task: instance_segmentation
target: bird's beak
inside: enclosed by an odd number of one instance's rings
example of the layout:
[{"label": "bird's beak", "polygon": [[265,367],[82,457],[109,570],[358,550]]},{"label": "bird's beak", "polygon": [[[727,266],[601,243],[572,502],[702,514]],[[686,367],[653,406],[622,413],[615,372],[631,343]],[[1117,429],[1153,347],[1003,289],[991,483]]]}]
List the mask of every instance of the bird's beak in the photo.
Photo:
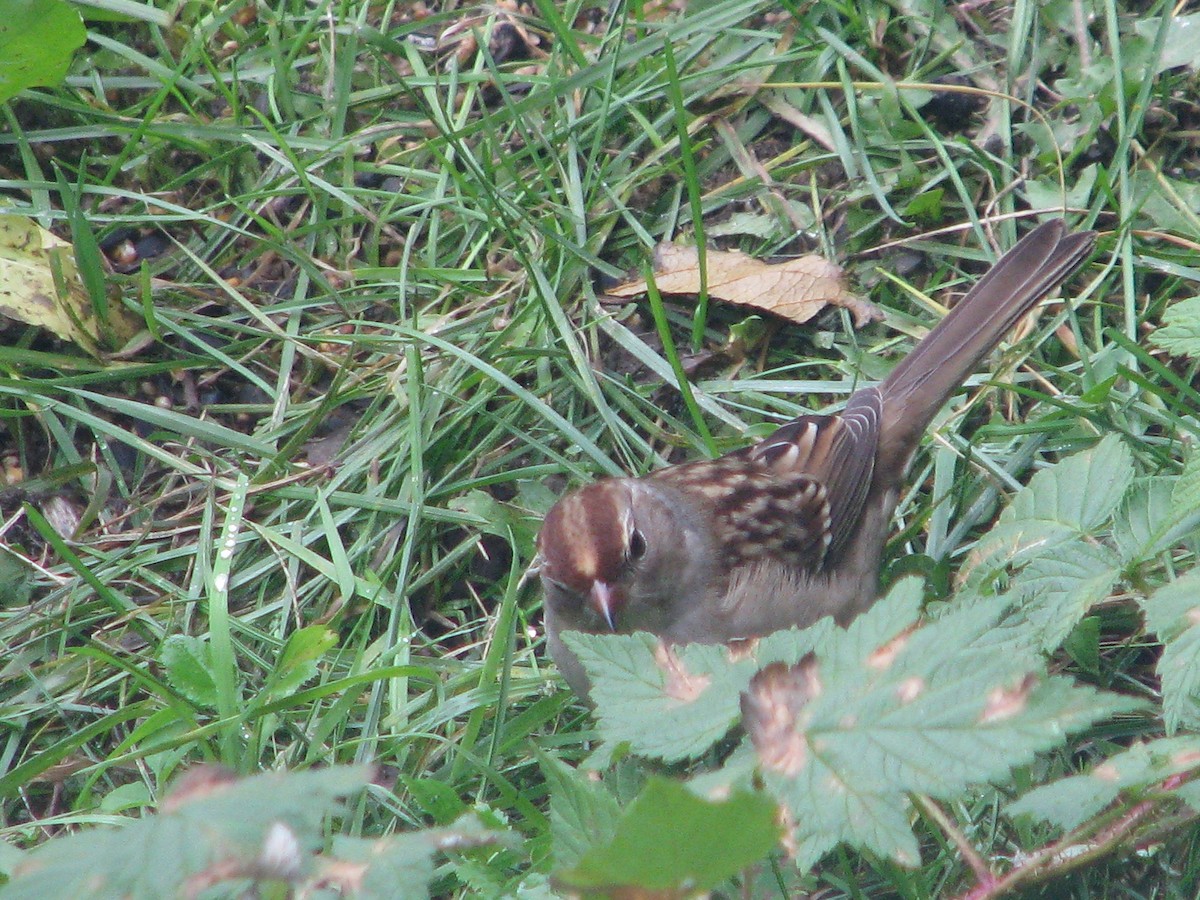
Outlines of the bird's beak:
[{"label": "bird's beak", "polygon": [[615,611],[620,604],[617,594],[617,590],[605,581],[593,581],[589,596],[590,601],[593,607],[600,615],[612,631],[616,632],[615,619]]}]

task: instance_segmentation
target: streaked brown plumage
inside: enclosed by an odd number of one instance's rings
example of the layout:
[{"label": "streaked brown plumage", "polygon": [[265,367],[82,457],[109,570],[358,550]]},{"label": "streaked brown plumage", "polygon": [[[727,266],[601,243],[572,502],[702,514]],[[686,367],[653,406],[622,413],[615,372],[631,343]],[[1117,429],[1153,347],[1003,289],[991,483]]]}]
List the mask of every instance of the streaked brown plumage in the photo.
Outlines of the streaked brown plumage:
[{"label": "streaked brown plumage", "polygon": [[718,643],[811,624],[828,614],[845,623],[876,600],[881,554],[902,482],[919,441],[940,408],[1019,319],[1084,260],[1095,241],[1092,231],[1069,235],[1061,219],[1038,226],[995,264],[953,309],[880,384],[855,391],[839,414],[800,416],[753,446],[710,460],[671,466],[643,477],[606,479],[565,495],[548,513],[538,539],[539,571],[544,591],[548,648],[567,681],[583,697],[589,682],[575,655],[561,642],[562,631],[609,632],[650,631],[673,643]]}]

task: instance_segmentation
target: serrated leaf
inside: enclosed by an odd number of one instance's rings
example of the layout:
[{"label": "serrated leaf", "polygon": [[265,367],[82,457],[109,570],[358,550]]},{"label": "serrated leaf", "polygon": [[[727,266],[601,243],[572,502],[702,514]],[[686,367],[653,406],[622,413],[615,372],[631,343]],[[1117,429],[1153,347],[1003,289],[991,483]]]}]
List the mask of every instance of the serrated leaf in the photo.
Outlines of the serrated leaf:
[{"label": "serrated leaf", "polygon": [[667,648],[656,636],[646,633],[627,635],[597,635],[566,631],[562,638],[577,655],[592,681],[591,695],[605,740],[610,743],[628,742],[632,750],[640,755],[674,761],[698,756],[728,732],[738,717],[738,696],[757,666],[750,659],[734,660],[725,646],[696,645]]},{"label": "serrated leaf", "polygon": [[1014,643],[1000,654],[993,647],[992,631],[1008,600],[994,598],[947,610],[939,619],[915,630],[895,634],[866,654],[852,631],[834,631],[816,648],[815,656],[793,667],[775,665],[756,674],[743,700],[744,725],[758,751],[764,784],[788,807],[802,845],[814,854],[842,841],[915,865],[915,843],[907,824],[907,793],[916,792],[947,799],[957,797],[968,786],[1005,777],[1013,766],[1028,763],[1036,753],[1060,744],[1067,733],[1136,703],[1041,674],[1042,660],[1033,643]]},{"label": "serrated leaf", "polygon": [[1109,435],[1091,449],[1078,453],[1035,475],[1025,489],[1020,492],[1002,516],[1002,520],[1040,519],[1062,525],[1080,534],[1090,534],[1107,522],[1125,494],[1134,476],[1131,452],[1117,435]]},{"label": "serrated leaf", "polygon": [[1149,337],[1150,343],[1173,354],[1195,357],[1200,356],[1200,297],[1195,297],[1172,304],[1163,314],[1162,325],[1153,331]]},{"label": "serrated leaf", "polygon": [[746,643],[738,649],[738,658],[748,658],[752,660],[754,669],[759,669],[771,663],[778,662],[792,664],[797,662],[820,645],[836,626],[831,618],[827,617],[802,630],[794,628],[778,631],[759,639]]},{"label": "serrated leaf", "polygon": [[1021,598],[1016,607],[1018,615],[1037,630],[1041,649],[1049,651],[1058,648],[1092,606],[1108,598],[1121,575],[1121,560],[1108,547],[1098,544],[1073,541],[1058,547],[1054,553],[1034,558],[1013,580],[1013,589]]},{"label": "serrated leaf", "polygon": [[1200,510],[1200,453],[1193,452],[1185,464],[1182,472],[1176,481],[1172,493],[1172,503],[1179,515],[1188,516]]},{"label": "serrated leaf", "polygon": [[854,620],[840,634],[837,640],[821,640],[821,659],[839,669],[856,667],[866,663],[867,659],[881,647],[894,640],[917,622],[923,597],[923,583],[920,578],[908,577],[896,583],[887,594]]},{"label": "serrated leaf", "polygon": [[1096,534],[1111,518],[1132,482],[1134,474],[1131,453],[1117,436],[1108,436],[1091,449],[1074,455],[1036,474],[1002,514],[998,523],[979,543],[968,561],[966,577],[974,587],[993,578],[996,571],[1011,563],[1021,563],[1033,557],[1045,555],[1066,542]]},{"label": "serrated leaf", "polygon": [[594,847],[607,844],[613,839],[621,813],[618,803],[603,783],[580,775],[560,761],[544,754],[539,754],[538,761],[551,793],[550,814],[553,857],[556,868],[572,868]]},{"label": "serrated leaf", "polygon": [[1114,522],[1113,537],[1122,556],[1127,562],[1136,562],[1148,559],[1174,546],[1187,536],[1193,534],[1200,523],[1200,509],[1176,506],[1174,495],[1177,479],[1163,476],[1140,479],[1129,493]]},{"label": "serrated leaf", "polygon": [[211,709],[216,707],[217,701],[216,683],[212,670],[210,648],[206,641],[190,635],[171,635],[164,640],[160,650],[160,662],[163,666],[166,677],[172,687],[194,704]]},{"label": "serrated leaf", "polygon": [[654,776],[622,816],[611,842],[588,852],[574,868],[558,874],[560,881],[578,888],[615,888],[628,886],[651,890],[681,889],[699,892],[716,886],[749,865],[762,859],[777,845],[780,835],[775,803],[759,793],[739,793],[717,802],[700,798],[679,783]]},{"label": "serrated leaf", "polygon": [[703,797],[719,796],[735,791],[746,791],[755,789],[757,785],[758,758],[749,742],[742,740],[718,768],[700,772],[690,777],[686,783],[689,789]]},{"label": "serrated leaf", "polygon": [[630,635],[592,635],[569,632],[563,638],[577,654],[592,680],[591,694],[606,742],[612,746],[623,742],[639,755],[671,761],[698,757],[724,736],[738,719],[740,696],[755,671],[774,661],[795,662],[813,649],[834,626],[828,617],[805,629],[787,629],[756,640],[741,642],[733,647],[692,644],[667,649],[657,637],[646,633]]},{"label": "serrated leaf", "polygon": [[[463,851],[478,847],[513,846],[511,835],[491,829],[476,815],[468,814],[447,827],[392,835],[377,839],[336,836],[333,842],[332,853],[320,857],[320,869],[315,874],[314,882],[340,887],[339,895],[364,900],[419,899],[429,897],[429,884],[434,874],[433,854],[438,851]],[[299,895],[318,895],[311,891],[295,891]]]},{"label": "serrated leaf", "polygon": [[1158,636],[1164,642],[1172,640],[1189,628],[1200,623],[1200,569],[1194,569],[1171,582],[1159,588],[1142,603],[1147,628]]},{"label": "serrated leaf", "polygon": [[1200,727],[1200,625],[1195,625],[1164,646],[1156,669],[1161,681],[1164,721],[1168,733],[1174,734],[1180,728],[1195,730]]},{"label": "serrated leaf", "polygon": [[27,856],[18,869],[17,877],[4,888],[5,897],[23,899],[67,896],[152,898],[182,896],[184,883],[206,871],[228,872],[227,879],[263,869],[263,858],[297,873],[308,869],[313,853],[325,843],[321,820],[337,808],[339,798],[362,788],[370,777],[370,767],[357,766],[298,772],[276,772],[238,779],[213,766],[191,770],[165,798],[158,814],[133,821],[121,828],[97,828],[49,841]]},{"label": "serrated leaf", "polygon": [[1156,591],[1142,603],[1147,628],[1156,634],[1164,646],[1157,666],[1162,696],[1164,721],[1170,734],[1180,727],[1200,728],[1200,569],[1195,569]]},{"label": "serrated leaf", "polygon": [[331,857],[320,860],[320,866],[330,872],[322,880],[352,888],[342,893],[357,898],[384,898],[399,897],[421,900],[429,897],[429,885],[434,873],[434,844],[422,835],[402,834],[379,840],[338,835],[334,837]]},{"label": "serrated leaf", "polygon": [[[908,799],[900,794],[860,791],[839,778],[836,772],[816,766],[813,771],[813,782],[805,788],[806,794],[827,791],[827,803],[808,818],[797,823],[794,835],[798,848],[797,863],[803,871],[809,869],[839,843],[846,843],[858,849],[868,850],[905,867],[914,867],[920,863],[919,846],[911,827]],[[786,785],[772,785],[770,779],[763,777],[769,791],[779,797]]]},{"label": "serrated leaf", "polygon": [[1191,780],[1177,787],[1174,792],[1176,796],[1186,804],[1193,812],[1200,813],[1200,780]]},{"label": "serrated leaf", "polygon": [[1104,761],[1085,774],[1070,776],[1032,790],[1008,806],[1007,813],[1010,817],[1027,816],[1050,823],[1063,830],[1071,830],[1099,813],[1116,800],[1122,792],[1157,786],[1171,776],[1193,771],[1200,766],[1200,737],[1162,739],[1146,744],[1138,744]]}]

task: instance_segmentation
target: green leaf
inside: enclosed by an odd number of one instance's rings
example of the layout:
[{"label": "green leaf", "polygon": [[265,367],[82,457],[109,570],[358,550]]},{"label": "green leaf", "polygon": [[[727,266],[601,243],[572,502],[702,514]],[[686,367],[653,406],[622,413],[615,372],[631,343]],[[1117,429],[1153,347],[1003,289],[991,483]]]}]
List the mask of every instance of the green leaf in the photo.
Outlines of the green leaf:
[{"label": "green leaf", "polygon": [[485,491],[475,490],[454,499],[450,504],[450,508],[459,510],[475,517],[479,523],[478,527],[482,532],[506,538],[515,533],[520,534],[531,530],[530,518],[527,511],[500,501]]},{"label": "green leaf", "polygon": [[539,754],[539,763],[551,792],[550,819],[554,862],[557,868],[573,868],[593,848],[611,843],[616,834],[621,811],[616,799],[600,781],[583,776],[560,761],[545,754]]},{"label": "green leaf", "polygon": [[[1132,705],[1130,701],[1042,675],[1043,662],[1032,640],[995,651],[993,630],[1008,600],[996,598],[948,609],[940,618],[912,632],[877,629],[868,624],[862,631],[884,639],[872,647],[852,628],[833,632],[816,648],[815,657],[794,667],[772,666],[756,675],[743,701],[744,724],[759,754],[762,782],[787,807],[796,826],[796,839],[810,862],[840,841],[881,853],[904,865],[917,864],[916,845],[908,824],[907,793],[916,792],[947,799],[959,796],[966,787],[1005,777],[1012,767],[1030,762],[1035,754],[1061,743],[1066,733]],[[910,601],[903,585],[879,602],[881,620]]]},{"label": "green leaf", "polygon": [[[919,845],[912,831],[907,800],[902,796],[888,793],[880,794],[858,790],[840,781],[836,774],[818,765],[813,768],[813,779],[807,787],[808,791],[831,790],[830,802],[819,810],[819,815],[797,825],[793,838],[796,848],[796,864],[801,871],[809,871],[827,853],[841,842],[872,852],[901,866],[912,867],[919,863]],[[786,786],[776,785],[772,792],[779,796]]]},{"label": "green leaf", "polygon": [[1175,355],[1200,357],[1200,297],[1193,297],[1173,304],[1163,313],[1161,325],[1151,333],[1148,339],[1151,344]]},{"label": "green leaf", "polygon": [[466,806],[456,790],[444,780],[430,777],[417,777],[401,773],[400,781],[422,812],[438,824],[448,824],[461,816],[467,811]]},{"label": "green leaf", "polygon": [[430,896],[429,885],[434,873],[433,854],[436,848],[433,843],[421,834],[402,834],[379,840],[336,835],[333,842],[332,856],[342,863],[363,866],[359,886],[352,894],[357,898],[379,898],[400,897],[421,900]]},{"label": "green leaf", "polygon": [[1002,514],[998,523],[979,543],[968,565],[967,581],[974,588],[994,578],[997,570],[1011,563],[1019,563],[1048,553],[1066,542],[1096,534],[1110,519],[1132,482],[1134,474],[1131,454],[1119,437],[1110,434],[1089,450],[1074,455],[1036,474]]},{"label": "green leaf", "polygon": [[1174,497],[1177,479],[1166,475],[1140,479],[1129,493],[1114,523],[1113,537],[1122,556],[1128,562],[1140,562],[1171,548],[1187,537],[1193,534],[1200,523],[1200,510],[1176,505]]},{"label": "green leaf", "polygon": [[1180,515],[1189,515],[1200,510],[1200,453],[1193,452],[1185,464],[1182,472],[1178,478],[1172,492],[1172,504]]},{"label": "green leaf", "polygon": [[[1169,69],[1184,66],[1195,71],[1200,60],[1200,15],[1195,14],[1183,16],[1172,16],[1169,24],[1161,55],[1152,71],[1148,75],[1157,75]],[[1136,18],[1133,23],[1133,29],[1136,35],[1152,45],[1162,24],[1161,18]]]},{"label": "green leaf", "polygon": [[194,704],[211,709],[216,707],[217,695],[215,681],[212,670],[210,648],[207,642],[194,636],[177,634],[168,637],[163,641],[160,651],[160,662],[163,666],[168,681],[173,688]]},{"label": "green leaf", "polygon": [[204,872],[227,871],[227,878],[246,878],[268,866],[279,868],[269,874],[307,871],[313,863],[312,854],[324,844],[322,820],[339,806],[337,799],[362,788],[370,778],[370,767],[357,766],[298,772],[274,772],[238,780],[217,767],[201,767],[186,774],[163,802],[158,814],[133,821],[122,828],[96,828],[50,841],[35,850],[19,865],[17,875],[4,889],[5,897],[20,900],[51,897],[181,897],[185,883]]},{"label": "green leaf", "polygon": [[[1130,190],[1142,199],[1140,214],[1159,228],[1185,233],[1194,228],[1196,213],[1200,208],[1200,186],[1192,179],[1172,178],[1162,171],[1152,172],[1138,170],[1130,179]],[[1196,347],[1189,330],[1178,334],[1184,340],[1176,344],[1173,340],[1177,335],[1175,331],[1163,336],[1167,342],[1161,346],[1170,352],[1193,356],[1191,348]]]},{"label": "green leaf", "polygon": [[1200,728],[1200,569],[1195,569],[1156,591],[1142,602],[1147,627],[1165,644],[1156,669],[1161,682],[1164,719],[1168,732],[1175,732],[1179,727]]},{"label": "green leaf", "polygon": [[780,227],[779,217],[770,214],[749,212],[735,212],[725,220],[705,227],[705,232],[708,237],[722,237],[734,235],[749,235],[764,239],[772,239],[778,235]]},{"label": "green leaf", "polygon": [[86,31],[78,12],[70,5],[60,0],[0,0],[0,84],[0,104],[29,87],[58,85],[65,79],[74,53],[86,41]]},{"label": "green leaf", "polygon": [[1200,623],[1200,569],[1195,569],[1159,588],[1142,603],[1148,629],[1156,634],[1163,641],[1173,640],[1189,628]]},{"label": "green leaf", "polygon": [[24,561],[7,553],[0,553],[0,607],[10,608],[24,605],[28,602],[33,590],[32,569]]},{"label": "green leaf", "polygon": [[782,631],[733,650],[723,646],[691,644],[667,649],[658,638],[645,632],[631,635],[593,635],[567,631],[563,639],[577,653],[592,681],[592,696],[605,740],[612,744],[628,742],[631,750],[640,755],[672,761],[698,757],[726,734],[739,718],[739,698],[755,671],[768,663],[783,659],[793,663],[817,645],[832,627],[831,620],[824,620],[807,629]]},{"label": "green leaf", "polygon": [[319,661],[337,641],[337,633],[323,625],[314,625],[299,630],[290,635],[271,675],[262,696],[278,697],[289,694],[316,675]]},{"label": "green leaf", "polygon": [[[1060,206],[1088,206],[1097,177],[1098,169],[1097,164],[1091,164],[1079,170],[1067,185],[1065,195],[1062,183],[1052,175],[1026,181],[1023,186],[1023,191],[1028,202],[1034,205],[1049,208]],[[1055,123],[1061,128],[1061,124]]]},{"label": "green leaf", "polygon": [[[363,900],[389,900],[399,898],[419,900],[429,897],[429,884],[434,874],[433,854],[438,851],[464,852],[479,847],[507,846],[513,844],[508,834],[489,829],[477,814],[467,814],[448,827],[393,835],[379,839],[369,839],[338,836],[334,838],[331,857],[326,860],[323,868],[346,888],[340,894]],[[351,880],[338,879],[338,874],[348,870],[354,873]]]},{"label": "green leaf", "polygon": [[919,577],[907,577],[896,583],[883,598],[858,617],[845,629],[836,633],[836,637],[823,635],[819,643],[821,659],[838,669],[855,669],[868,664],[869,657],[881,647],[899,636],[917,622],[923,597],[923,583]]},{"label": "green leaf", "polygon": [[128,809],[153,806],[154,801],[147,784],[141,781],[136,781],[116,787],[103,797],[100,807],[103,811],[110,813],[117,813]]},{"label": "green leaf", "polygon": [[704,891],[718,885],[747,866],[762,859],[777,845],[780,835],[775,804],[762,794],[740,793],[718,802],[702,799],[678,783],[655,776],[625,812],[610,843],[587,852],[577,865],[557,876],[564,883],[577,888],[613,888],[631,886],[651,890],[685,889],[691,891]]},{"label": "green leaf", "polygon": [[1121,560],[1109,549],[1103,545],[1079,541],[1062,544],[1052,553],[1034,558],[1014,579],[1013,592],[1021,598],[1016,605],[1016,614],[1037,629],[1041,649],[1049,651],[1060,646],[1092,606],[1108,598],[1121,575]]},{"label": "green leaf", "polygon": [[1101,625],[1099,616],[1088,616],[1080,621],[1063,643],[1063,648],[1083,671],[1094,676],[1101,675],[1100,654]]},{"label": "green leaf", "polygon": [[26,857],[27,852],[14,847],[6,841],[0,841],[0,875],[10,878],[18,865]]},{"label": "green leaf", "polygon": [[1146,744],[1139,744],[1102,762],[1086,774],[1071,776],[1032,790],[1007,807],[1009,817],[1027,816],[1049,823],[1063,830],[1073,829],[1104,810],[1124,792],[1154,787],[1171,776],[1200,769],[1200,737],[1162,739]]},{"label": "green leaf", "polygon": [[640,755],[672,761],[699,756],[726,734],[738,718],[738,696],[756,669],[752,661],[734,662],[727,647],[695,644],[667,649],[656,636],[644,632],[630,635],[594,635],[566,631],[564,641],[577,655],[592,680],[591,694],[606,742],[628,741],[632,750]]},{"label": "green leaf", "polygon": [[930,222],[935,223],[942,220],[942,203],[945,191],[941,188],[935,188],[921,193],[914,197],[907,205],[904,210],[905,217],[916,219],[923,222]]},{"label": "green leaf", "polygon": [[1060,525],[1080,534],[1091,534],[1108,520],[1120,502],[1133,478],[1134,473],[1131,453],[1119,436],[1109,434],[1091,449],[1074,455],[1035,475],[1028,486],[1020,492],[1002,516],[1002,520],[1041,520]]},{"label": "green leaf", "polygon": [[1181,728],[1192,730],[1200,729],[1200,625],[1194,625],[1164,647],[1156,669],[1161,681],[1164,721],[1168,733],[1173,734]]}]

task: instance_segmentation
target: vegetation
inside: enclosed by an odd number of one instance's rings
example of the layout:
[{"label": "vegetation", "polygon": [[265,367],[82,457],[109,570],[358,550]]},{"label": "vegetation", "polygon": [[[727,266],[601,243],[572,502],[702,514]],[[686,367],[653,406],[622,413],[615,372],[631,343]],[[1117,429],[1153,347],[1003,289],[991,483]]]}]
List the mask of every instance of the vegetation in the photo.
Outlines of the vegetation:
[{"label": "vegetation", "polygon": [[[1196,531],[1200,505],[1196,360],[1200,359],[1197,44],[1200,20],[1163,3],[1104,0],[955,4],[929,0],[434,4],[7,0],[7,21],[86,19],[87,39],[64,78],[0,69],[1,108],[0,205],[70,241],[95,344],[5,319],[0,350],[0,723],[0,867],[8,896],[228,896],[257,881],[272,897],[337,889],[365,896],[551,896],[554,891],[627,896],[1001,896],[1187,897],[1200,876]],[[723,648],[685,648],[670,665],[643,635],[579,640],[599,702],[594,714],[577,703],[544,660],[538,594],[526,576],[540,517],[566,486],[741,446],[790,415],[835,405],[861,380],[879,378],[977,274],[1035,220],[1062,214],[1102,234],[1094,261],[948,410],[917,458],[889,553],[888,596],[850,628],[773,636],[733,660]],[[606,285],[645,266],[664,239],[774,258],[817,250],[838,261],[883,318],[858,330],[845,308],[797,325],[703,298],[606,299]],[[55,44],[69,54],[77,22]]]}]

